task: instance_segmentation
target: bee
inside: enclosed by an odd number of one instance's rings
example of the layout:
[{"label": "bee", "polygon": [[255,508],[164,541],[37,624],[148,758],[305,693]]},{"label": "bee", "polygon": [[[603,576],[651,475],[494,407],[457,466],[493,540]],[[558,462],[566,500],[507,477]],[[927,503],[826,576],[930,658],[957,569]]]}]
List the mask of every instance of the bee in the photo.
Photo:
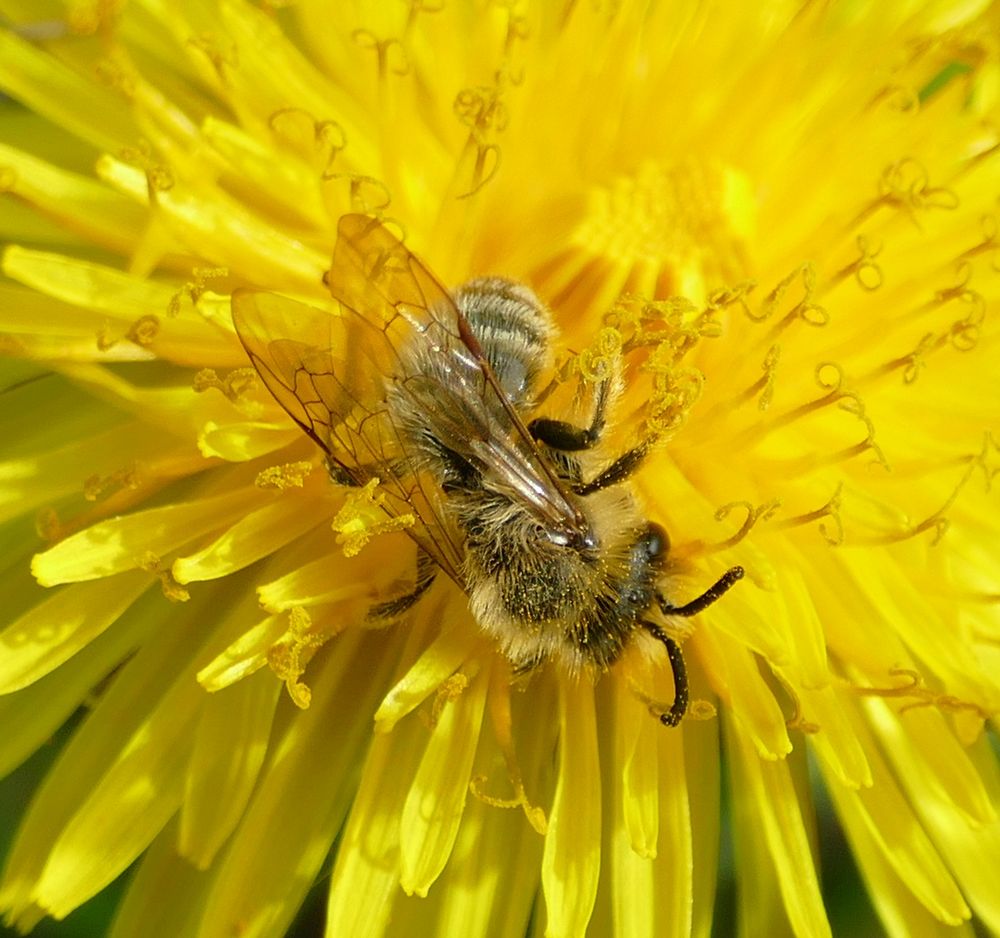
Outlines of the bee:
[{"label": "bee", "polygon": [[668,726],[678,726],[688,707],[688,686],[682,650],[663,628],[662,616],[693,616],[720,598],[744,573],[735,566],[697,598],[677,606],[660,591],[669,544],[666,530],[644,518],[628,482],[650,447],[641,443],[587,475],[597,457],[612,387],[610,380],[597,385],[591,421],[587,427],[535,414],[543,373],[549,365],[555,330],[551,314],[527,286],[498,276],[473,279],[450,294],[416,256],[378,220],[357,213],[341,218],[331,266],[323,279],[338,307],[331,313],[270,293],[236,290],[232,301],[235,330],[264,385],[298,425],[323,450],[334,482],[358,487],[378,478],[390,514],[411,514],[417,521],[406,529],[417,545],[417,577],[413,592],[373,607],[371,617],[393,619],[412,607],[441,570],[466,592],[473,618],[520,673],[551,659],[571,674],[603,672],[615,663],[638,631],[644,630],[664,645],[673,673],[675,701],[659,719]]}]

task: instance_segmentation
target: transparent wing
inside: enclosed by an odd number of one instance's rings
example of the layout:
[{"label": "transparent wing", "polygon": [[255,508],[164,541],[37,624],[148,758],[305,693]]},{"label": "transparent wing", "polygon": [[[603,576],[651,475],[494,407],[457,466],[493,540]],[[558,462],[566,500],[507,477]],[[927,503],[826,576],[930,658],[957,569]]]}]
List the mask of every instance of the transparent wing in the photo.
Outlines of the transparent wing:
[{"label": "transparent wing", "polygon": [[238,291],[233,296],[233,322],[255,369],[280,404],[341,470],[360,485],[377,475],[383,484],[392,514],[414,513],[419,522],[407,530],[456,581],[461,583],[462,540],[446,513],[440,482],[428,469],[428,446],[474,466],[488,486],[526,505],[556,537],[581,538],[587,526],[499,386],[475,336],[447,292],[421,262],[378,221],[360,214],[342,217],[330,270],[324,279],[339,308],[331,313],[273,294]]},{"label": "transparent wing", "polygon": [[483,470],[486,486],[504,492],[530,509],[550,532],[569,541],[583,537],[587,525],[550,465],[543,459],[519,415],[502,390],[475,335],[449,295],[433,275],[380,221],[357,214],[341,218],[331,270],[325,279],[332,295],[347,309],[355,311],[369,323],[380,323],[395,354],[388,367],[399,393],[407,397],[412,407],[428,415],[430,431],[454,452]]},{"label": "transparent wing", "polygon": [[426,474],[406,472],[407,454],[386,407],[385,369],[393,355],[381,332],[361,317],[337,315],[275,294],[236,290],[232,302],[234,325],[251,361],[268,390],[302,429],[325,451],[331,463],[360,486],[377,475],[386,498],[384,508],[394,516],[412,513],[418,521],[406,530],[449,576],[461,585],[461,550],[459,538],[443,513],[440,493]]}]

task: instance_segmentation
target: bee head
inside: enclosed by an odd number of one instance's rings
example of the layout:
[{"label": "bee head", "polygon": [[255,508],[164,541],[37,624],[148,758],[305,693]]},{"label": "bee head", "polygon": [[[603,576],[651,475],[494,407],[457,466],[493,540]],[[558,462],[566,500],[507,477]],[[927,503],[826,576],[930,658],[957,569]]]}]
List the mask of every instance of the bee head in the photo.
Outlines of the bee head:
[{"label": "bee head", "polygon": [[640,538],[637,546],[644,554],[649,565],[658,568],[662,566],[666,558],[670,545],[669,535],[663,527],[655,523],[649,523]]},{"label": "bee head", "polygon": [[598,540],[592,529],[588,526],[582,529],[578,528],[554,529],[548,528],[544,529],[545,536],[551,543],[561,547],[565,547],[582,553],[595,551],[598,546]]}]

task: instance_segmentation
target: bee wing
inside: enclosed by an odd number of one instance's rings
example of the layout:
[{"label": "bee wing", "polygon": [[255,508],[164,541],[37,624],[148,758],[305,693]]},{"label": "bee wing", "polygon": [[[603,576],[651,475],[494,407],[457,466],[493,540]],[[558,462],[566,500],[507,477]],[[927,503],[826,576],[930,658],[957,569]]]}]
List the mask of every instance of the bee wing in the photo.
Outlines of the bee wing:
[{"label": "bee wing", "polygon": [[[433,434],[457,454],[489,466],[493,478],[532,509],[551,530],[570,538],[582,536],[587,524],[568,497],[562,483],[542,456],[520,417],[499,384],[476,336],[444,287],[404,244],[377,220],[357,213],[341,217],[331,270],[324,279],[333,296],[368,323],[380,327],[395,352],[385,374],[393,374],[416,408],[433,415]],[[434,382],[425,374],[413,374],[414,355],[399,356],[403,343],[419,343],[428,357],[432,355],[448,378]]]},{"label": "bee wing", "polygon": [[383,321],[344,310],[335,314],[272,293],[238,290],[233,293],[232,313],[238,336],[263,383],[295,422],[325,451],[329,459],[359,486],[378,475],[386,496],[385,508],[393,517],[413,513],[417,521],[405,530],[457,583],[462,583],[460,569],[462,553],[457,535],[443,514],[438,487],[422,473],[402,473],[399,468],[415,465],[405,442],[397,433],[386,406],[386,376],[392,374],[397,351],[387,339]]}]

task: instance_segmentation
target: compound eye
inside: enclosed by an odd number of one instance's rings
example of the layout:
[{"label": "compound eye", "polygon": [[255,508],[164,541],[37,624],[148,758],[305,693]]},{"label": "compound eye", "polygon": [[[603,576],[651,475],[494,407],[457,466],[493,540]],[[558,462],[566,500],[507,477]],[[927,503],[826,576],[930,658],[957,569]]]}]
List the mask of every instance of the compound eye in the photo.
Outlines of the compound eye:
[{"label": "compound eye", "polygon": [[643,540],[643,545],[648,557],[652,561],[661,561],[665,558],[670,546],[669,536],[663,527],[651,522],[647,527]]}]

